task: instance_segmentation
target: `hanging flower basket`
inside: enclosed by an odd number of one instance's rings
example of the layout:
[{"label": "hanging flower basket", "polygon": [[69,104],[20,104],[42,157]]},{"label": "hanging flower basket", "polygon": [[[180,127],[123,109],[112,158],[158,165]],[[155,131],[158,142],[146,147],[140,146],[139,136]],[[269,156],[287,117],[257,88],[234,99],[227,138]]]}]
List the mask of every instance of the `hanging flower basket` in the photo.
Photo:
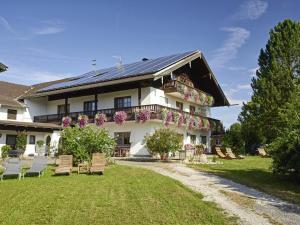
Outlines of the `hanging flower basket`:
[{"label": "hanging flower basket", "polygon": [[102,113],[97,113],[95,116],[95,124],[100,127],[104,125],[104,124],[107,120],[106,114]]},{"label": "hanging flower basket", "polygon": [[213,105],[214,100],[212,96],[207,96],[207,105],[209,106]]},{"label": "hanging flower basket", "polygon": [[195,120],[193,117],[190,117],[188,125],[188,129],[191,130],[194,128]]},{"label": "hanging flower basket", "polygon": [[88,116],[86,115],[80,115],[78,118],[78,124],[80,128],[82,128],[86,126],[88,122]]},{"label": "hanging flower basket", "polygon": [[62,124],[63,128],[65,128],[71,125],[72,119],[70,117],[66,116],[67,117],[63,117],[62,120]]},{"label": "hanging flower basket", "polygon": [[203,122],[201,118],[199,118],[198,121],[197,127],[200,129],[202,129],[203,125]]},{"label": "hanging flower basket", "polygon": [[204,93],[200,93],[200,104],[204,105],[206,100],[206,95]]},{"label": "hanging flower basket", "polygon": [[179,127],[181,127],[184,123],[184,118],[183,114],[182,114],[179,112],[174,112],[173,115],[174,123]]},{"label": "hanging flower basket", "polygon": [[147,109],[144,109],[136,113],[135,118],[137,123],[138,122],[144,123],[148,120],[150,120],[151,116],[151,111]]},{"label": "hanging flower basket", "polygon": [[119,125],[121,125],[126,121],[127,117],[127,113],[124,111],[117,111],[114,116],[114,122]]},{"label": "hanging flower basket", "polygon": [[168,126],[170,123],[171,122],[173,121],[173,112],[171,111],[170,110],[167,114],[164,124],[166,126]]},{"label": "hanging flower basket", "polygon": [[186,86],[184,88],[184,99],[186,100],[190,99],[191,95],[191,93],[190,89]]}]

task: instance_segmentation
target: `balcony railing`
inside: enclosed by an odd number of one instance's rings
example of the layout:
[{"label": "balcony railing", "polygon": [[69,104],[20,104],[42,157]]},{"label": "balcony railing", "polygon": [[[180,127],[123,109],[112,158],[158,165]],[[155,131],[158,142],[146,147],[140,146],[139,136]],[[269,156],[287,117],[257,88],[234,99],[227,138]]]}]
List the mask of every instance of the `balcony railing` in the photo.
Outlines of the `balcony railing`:
[{"label": "balcony railing", "polygon": [[[89,118],[89,123],[93,123],[94,121],[95,115],[98,113],[102,113],[106,114],[107,120],[107,122],[113,122],[114,120],[113,118],[116,111],[125,111],[127,114],[127,121],[134,121],[135,119],[135,114],[141,110],[147,109],[151,112],[151,116],[150,119],[155,120],[155,119],[159,120],[163,120],[162,111],[165,110],[175,112],[179,112],[185,117],[183,118],[198,117],[204,119],[204,118],[211,121],[219,121],[214,119],[202,116],[197,114],[198,113],[193,114],[188,112],[180,111],[180,110],[164,106],[155,104],[151,104],[153,105],[132,106],[134,107],[117,108],[103,109],[95,111],[78,112],[74,112],[68,113],[67,117],[68,116],[71,117],[73,122],[76,123],[78,119],[79,115],[87,115]],[[54,114],[50,115],[46,115],[36,116],[34,118],[34,122],[45,123],[50,123],[61,124],[62,120],[62,118],[66,115],[60,114]]]},{"label": "balcony railing", "polygon": [[212,96],[200,90],[193,87],[187,85],[177,80],[172,80],[167,83],[164,84],[163,87],[164,92],[168,94],[172,94],[187,101],[193,102],[204,106],[212,106],[214,102],[214,100]]}]

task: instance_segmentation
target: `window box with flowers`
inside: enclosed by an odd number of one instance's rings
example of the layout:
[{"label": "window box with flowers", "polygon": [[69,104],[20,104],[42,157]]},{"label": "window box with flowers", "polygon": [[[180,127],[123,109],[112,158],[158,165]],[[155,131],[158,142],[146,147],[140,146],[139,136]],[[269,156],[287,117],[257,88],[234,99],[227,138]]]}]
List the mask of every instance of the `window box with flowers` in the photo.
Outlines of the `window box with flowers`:
[{"label": "window box with flowers", "polygon": [[123,125],[127,118],[127,113],[124,111],[117,111],[114,116],[114,122],[119,125]]}]

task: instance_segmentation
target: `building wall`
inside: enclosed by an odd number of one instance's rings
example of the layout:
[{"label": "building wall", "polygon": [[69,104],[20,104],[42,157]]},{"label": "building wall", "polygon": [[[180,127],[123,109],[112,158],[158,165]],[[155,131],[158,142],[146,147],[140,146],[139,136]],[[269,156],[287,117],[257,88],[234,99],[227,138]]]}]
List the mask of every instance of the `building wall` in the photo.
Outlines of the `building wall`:
[{"label": "building wall", "polygon": [[[46,141],[46,137],[49,135],[51,138],[53,135],[52,133],[40,132],[27,132],[27,142],[26,149],[24,153],[24,156],[28,156],[30,154],[37,154],[36,151],[36,144],[29,144],[29,136],[31,135],[35,135],[36,138],[35,139],[36,143],[39,140],[44,140],[45,143]],[[1,150],[2,146],[6,145],[6,135],[17,135],[17,132],[15,131],[0,130],[1,137],[0,140],[0,157],[1,155]]]}]

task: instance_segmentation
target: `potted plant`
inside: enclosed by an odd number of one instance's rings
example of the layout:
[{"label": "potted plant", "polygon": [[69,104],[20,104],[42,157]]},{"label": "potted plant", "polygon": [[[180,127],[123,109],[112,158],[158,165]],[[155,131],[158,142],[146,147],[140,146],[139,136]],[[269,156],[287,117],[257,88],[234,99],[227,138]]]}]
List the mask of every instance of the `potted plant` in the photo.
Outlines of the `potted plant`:
[{"label": "potted plant", "polygon": [[7,145],[3,145],[5,146],[2,146],[1,151],[1,155],[2,159],[6,159],[8,157],[8,153],[11,149],[12,150],[11,146]]},{"label": "potted plant", "polygon": [[62,124],[63,128],[65,128],[71,125],[72,119],[70,117],[66,116],[67,117],[63,117],[62,120]]},{"label": "potted plant", "polygon": [[86,126],[88,122],[88,116],[86,115],[80,115],[78,118],[78,124],[80,128],[82,128]]},{"label": "potted plant", "polygon": [[148,120],[150,120],[151,116],[151,111],[148,109],[143,109],[136,113],[136,118],[135,116],[136,122],[139,122],[144,123]]},{"label": "potted plant", "polygon": [[114,116],[114,122],[119,125],[121,125],[126,121],[127,117],[127,113],[124,111],[117,111]]},{"label": "potted plant", "polygon": [[100,127],[104,125],[104,124],[107,120],[106,114],[102,113],[97,113],[95,116],[95,124]]},{"label": "potted plant", "polygon": [[38,152],[38,153],[42,152],[43,149],[42,148],[44,145],[44,141],[42,140],[38,140],[36,143],[36,152]]},{"label": "potted plant", "polygon": [[174,122],[178,127],[181,127],[184,123],[184,117],[182,113],[178,112],[174,112],[173,114]]}]

